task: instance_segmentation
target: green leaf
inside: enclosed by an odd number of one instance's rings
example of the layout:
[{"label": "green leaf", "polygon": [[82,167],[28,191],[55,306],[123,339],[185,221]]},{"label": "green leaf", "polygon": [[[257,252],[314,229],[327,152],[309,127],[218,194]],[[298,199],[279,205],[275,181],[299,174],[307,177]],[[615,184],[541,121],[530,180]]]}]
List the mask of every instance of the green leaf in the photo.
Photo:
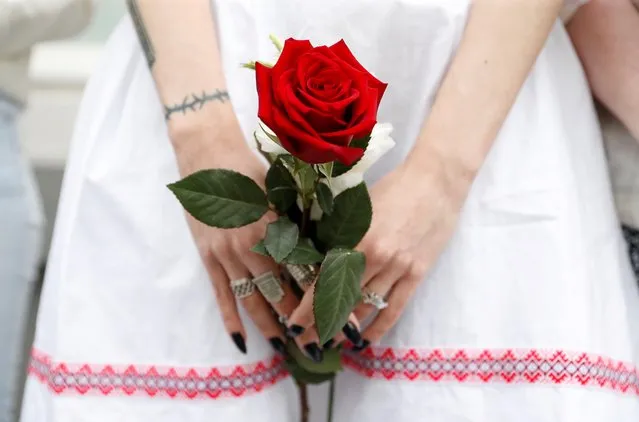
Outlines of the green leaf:
[{"label": "green leaf", "polygon": [[266,177],[267,198],[277,209],[281,213],[285,213],[295,202],[297,198],[297,190],[294,178],[289,171],[284,165],[281,159],[278,158],[271,166],[268,171]]},{"label": "green leaf", "polygon": [[314,374],[334,374],[342,370],[341,358],[339,349],[336,348],[323,351],[323,360],[320,362],[315,362],[308,357],[299,349],[294,341],[289,341],[287,344],[287,350],[291,358],[301,369]]},{"label": "green leaf", "polygon": [[267,250],[264,243],[264,240],[260,240],[259,242],[250,249],[251,251],[259,254],[265,256],[270,257],[270,255]]},{"label": "green leaf", "polygon": [[298,243],[299,231],[298,226],[286,217],[281,217],[267,226],[266,235],[264,241],[264,245],[269,254],[276,262],[281,263],[293,250]]},{"label": "green leaf", "polygon": [[261,124],[260,123],[260,127],[264,134],[271,140],[279,145],[281,145],[280,139],[276,136],[272,134]]},{"label": "green leaf", "polygon": [[283,161],[283,162],[285,166],[287,166],[290,171],[294,171],[296,167],[296,158],[291,155],[282,155],[278,157]]},{"label": "green leaf", "polygon": [[269,38],[277,50],[281,52],[283,48],[283,44],[282,41],[278,37],[273,34],[269,35]]},{"label": "green leaf", "polygon": [[283,261],[289,264],[293,264],[308,265],[318,263],[324,259],[324,255],[317,250],[310,239],[306,238],[299,238],[298,242],[294,249]]},{"label": "green leaf", "polygon": [[329,163],[325,163],[317,165],[318,171],[328,179],[332,177],[334,162],[327,162]]},{"label": "green leaf", "polygon": [[253,132],[253,137],[258,151],[267,161],[270,165],[272,165],[277,157],[272,154],[265,152],[262,148],[261,144],[258,140],[257,138],[256,131]]},{"label": "green leaf", "polygon": [[329,251],[321,266],[319,277],[315,287],[313,308],[316,326],[320,340],[320,344],[323,344],[340,332],[348,320],[348,316],[361,298],[360,282],[365,268],[365,257],[363,253],[346,249],[334,249]]},{"label": "green leaf", "polygon": [[303,162],[297,159],[297,173],[299,180],[299,185],[301,190],[303,194],[308,194],[313,192],[315,188],[315,184],[318,176],[314,168],[309,164]]},{"label": "green leaf", "polygon": [[320,207],[324,213],[329,215],[333,212],[334,200],[330,187],[323,183],[319,183],[317,187],[316,192],[318,202]]},{"label": "green leaf", "polygon": [[177,182],[168,185],[169,189],[173,192],[186,211],[199,221],[209,226],[221,228],[235,228],[244,226],[259,220],[269,209],[265,193],[252,179],[240,173],[225,169],[211,169],[198,171]]},{"label": "green leaf", "polygon": [[242,63],[241,62],[241,67],[252,70],[256,70],[255,69],[256,62],[254,61],[248,61],[250,62]]},{"label": "green leaf", "polygon": [[320,241],[324,243],[327,248],[333,248],[337,247],[352,248],[356,246],[361,240],[370,227],[372,216],[372,207],[366,184],[363,182],[355,186],[340,193],[334,200],[333,212],[330,215],[324,214],[318,224],[317,229],[317,235]]},{"label": "green leaf", "polygon": [[[353,167],[360,160],[358,160],[351,165],[347,166],[337,161],[334,164],[332,171],[332,176],[335,177],[345,173]],[[370,135],[362,138],[355,139],[351,141],[350,146],[353,147],[361,148],[365,150],[368,146],[370,139]]]},{"label": "green leaf", "polygon": [[326,382],[331,381],[335,377],[335,373],[324,374],[320,374],[307,371],[301,367],[298,363],[291,359],[284,362],[286,368],[295,380],[299,383],[313,385],[317,385]]}]

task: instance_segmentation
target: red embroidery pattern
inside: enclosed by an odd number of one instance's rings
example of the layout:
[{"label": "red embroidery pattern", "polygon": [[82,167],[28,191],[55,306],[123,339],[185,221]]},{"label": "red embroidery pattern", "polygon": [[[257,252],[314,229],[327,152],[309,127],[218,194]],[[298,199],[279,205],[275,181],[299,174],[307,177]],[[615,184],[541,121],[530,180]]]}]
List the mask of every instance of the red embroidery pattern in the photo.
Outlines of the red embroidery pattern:
[{"label": "red embroidery pattern", "polygon": [[154,397],[160,396],[191,399],[200,398],[216,399],[224,396],[237,397],[254,392],[258,392],[288,376],[283,364],[282,358],[277,357],[268,362],[264,361],[254,364],[223,368],[218,367],[205,369],[187,368],[163,368],[155,366],[145,367],[131,365],[123,367],[112,365],[76,365],[65,363],[53,362],[49,356],[34,349],[28,373],[48,386],[50,390],[56,394],[74,393],[83,395],[88,394],[115,395],[144,395]]},{"label": "red embroidery pattern", "polygon": [[421,351],[413,349],[404,350],[394,349],[369,349],[359,354],[350,353],[344,357],[344,363],[362,375],[370,378],[412,380],[489,383],[494,382],[539,384],[543,383],[558,384],[576,384],[584,386],[593,386],[610,389],[624,393],[639,395],[639,371],[636,366],[607,358],[584,353],[574,354],[562,351],[514,350],[436,350]]}]

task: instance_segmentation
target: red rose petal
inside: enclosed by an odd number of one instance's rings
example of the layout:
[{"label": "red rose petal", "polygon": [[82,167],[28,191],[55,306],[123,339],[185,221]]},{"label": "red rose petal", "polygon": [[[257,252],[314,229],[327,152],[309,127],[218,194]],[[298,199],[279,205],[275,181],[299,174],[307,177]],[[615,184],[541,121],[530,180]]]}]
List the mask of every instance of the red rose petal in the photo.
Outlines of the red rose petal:
[{"label": "red rose petal", "polygon": [[330,50],[347,63],[359,70],[365,72],[369,76],[370,80],[369,84],[378,89],[378,104],[381,100],[387,87],[387,83],[382,82],[365,69],[353,54],[346,44],[343,39],[329,47]]},{"label": "red rose petal", "polygon": [[300,159],[311,164],[319,164],[337,160],[346,165],[350,165],[362,157],[364,149],[344,146],[340,146],[329,143],[319,137],[313,136],[301,130],[290,122],[278,109],[274,113],[275,125],[280,133],[276,132],[284,148]]},{"label": "red rose petal", "polygon": [[300,56],[313,49],[313,47],[309,40],[298,40],[290,38],[285,41],[284,46],[279,58],[272,69],[272,76],[274,81],[278,80],[282,73],[287,70],[294,67]]},{"label": "red rose petal", "polygon": [[258,116],[269,128],[273,124],[272,111],[274,108],[274,102],[272,84],[271,73],[272,69],[259,63],[256,63],[256,83],[258,95]]},{"label": "red rose petal", "polygon": [[333,113],[338,112],[342,114],[346,108],[359,98],[359,92],[352,89],[346,98],[334,101],[328,101],[319,99],[314,97],[303,90],[299,90],[298,93],[308,106],[329,113]]}]

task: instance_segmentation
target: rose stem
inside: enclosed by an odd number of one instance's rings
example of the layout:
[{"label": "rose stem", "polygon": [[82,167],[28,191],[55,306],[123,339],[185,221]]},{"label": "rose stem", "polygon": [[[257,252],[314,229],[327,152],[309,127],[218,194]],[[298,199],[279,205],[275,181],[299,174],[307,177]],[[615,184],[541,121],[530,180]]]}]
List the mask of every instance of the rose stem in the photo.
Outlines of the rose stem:
[{"label": "rose stem", "polygon": [[301,382],[297,382],[298,387],[300,394],[301,419],[301,422],[309,422],[310,409],[308,400],[308,396],[307,385]]}]

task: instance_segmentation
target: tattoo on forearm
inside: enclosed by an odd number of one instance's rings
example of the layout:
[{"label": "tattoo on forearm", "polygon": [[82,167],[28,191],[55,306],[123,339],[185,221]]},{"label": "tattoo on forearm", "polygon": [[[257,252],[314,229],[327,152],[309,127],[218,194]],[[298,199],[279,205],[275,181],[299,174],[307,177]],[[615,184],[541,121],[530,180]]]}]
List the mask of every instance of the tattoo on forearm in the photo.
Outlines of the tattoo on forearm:
[{"label": "tattoo on forearm", "polygon": [[214,93],[206,93],[204,90],[201,95],[192,94],[185,97],[182,103],[173,105],[165,105],[165,119],[169,121],[173,114],[178,113],[186,114],[189,111],[195,112],[203,108],[205,104],[216,101],[224,103],[230,99],[228,92],[225,90],[216,89]]},{"label": "tattoo on forearm", "polygon": [[148,33],[143,21],[137,0],[128,0],[126,1],[130,15],[133,21],[137,35],[146,58],[149,68],[151,68],[155,62],[155,52]]}]

